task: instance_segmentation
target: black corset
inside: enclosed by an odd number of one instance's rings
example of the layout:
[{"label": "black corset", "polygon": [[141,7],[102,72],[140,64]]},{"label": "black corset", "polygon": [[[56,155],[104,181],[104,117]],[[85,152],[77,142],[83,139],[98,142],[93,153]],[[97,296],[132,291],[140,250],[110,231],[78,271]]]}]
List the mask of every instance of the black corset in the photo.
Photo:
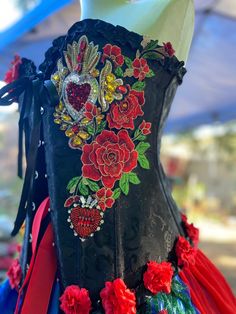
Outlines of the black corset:
[{"label": "black corset", "polygon": [[[172,249],[178,235],[183,234],[179,212],[171,196],[167,181],[161,165],[159,155],[162,130],[178,85],[182,83],[182,78],[186,71],[183,65],[166,46],[159,45],[154,41],[149,41],[144,48],[143,37],[120,26],[115,26],[99,20],[84,20],[73,25],[66,35],[55,40],[52,47],[45,53],[45,60],[41,66],[45,90],[42,113],[41,140],[45,142],[36,161],[36,170],[43,169],[46,163],[48,190],[51,202],[51,219],[53,224],[58,258],[59,277],[63,288],[74,283],[89,290],[93,300],[98,299],[100,290],[104,287],[104,282],[120,277],[124,279],[128,287],[135,288],[140,284],[144,265],[150,260],[160,261],[175,258]],[[79,118],[81,128],[84,103],[90,98],[90,107],[102,108],[99,113],[104,124],[99,124],[99,118],[93,118],[96,124],[91,123],[91,118],[88,113],[89,128],[76,129],[75,121]],[[83,214],[91,209],[87,205],[93,201],[98,189],[98,185],[112,191],[116,189],[117,197],[111,207],[111,194],[107,195],[108,202],[103,199],[106,209],[96,207],[98,203],[92,206],[94,213]],[[45,196],[45,175],[36,187],[33,182],[31,197],[37,206]],[[82,73],[84,58],[83,52],[89,44],[91,49],[98,45],[93,57],[96,64],[92,72],[88,65]],[[23,261],[25,265],[30,255],[27,248],[30,226],[34,215],[29,208],[28,213]],[[78,45],[74,47],[82,54],[75,60],[66,61],[64,52],[74,48],[68,48],[68,43],[73,46],[73,42]],[[61,66],[68,69],[68,63],[73,69],[59,77],[60,68],[56,62],[62,57]],[[59,86],[59,81],[63,82],[73,71],[77,72],[76,76],[71,76],[67,85]],[[106,64],[109,60],[104,84],[100,80],[100,76]],[[94,224],[97,218],[98,230],[88,231],[87,225]],[[82,174],[82,165],[88,180],[78,179]],[[141,128],[147,122],[152,124],[146,125],[146,131]],[[99,126],[103,129],[95,136]],[[134,144],[135,148],[128,141],[128,136]],[[83,145],[87,145],[83,154]],[[69,128],[68,118],[72,124]],[[79,224],[78,229],[72,227]],[[79,104],[74,104],[76,98]],[[126,116],[124,112],[130,109]],[[111,161],[111,167],[106,166]],[[92,200],[87,199],[92,194]],[[91,95],[92,88],[95,96]],[[60,108],[59,97],[62,103]]]}]

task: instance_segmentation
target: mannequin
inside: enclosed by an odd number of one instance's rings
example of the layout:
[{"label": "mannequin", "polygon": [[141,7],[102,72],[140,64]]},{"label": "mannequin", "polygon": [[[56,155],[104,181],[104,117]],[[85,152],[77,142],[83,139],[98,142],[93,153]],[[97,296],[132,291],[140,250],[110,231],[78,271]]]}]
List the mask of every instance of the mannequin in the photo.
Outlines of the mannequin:
[{"label": "mannequin", "polygon": [[160,43],[165,42],[171,42],[175,50],[176,57],[180,60],[186,61],[187,59],[193,34],[194,24],[194,7],[193,0],[138,0],[134,1],[120,0],[80,0],[81,5],[82,19],[90,18],[95,19],[100,19],[115,25],[120,25],[139,34],[148,36],[153,39],[158,39]]}]

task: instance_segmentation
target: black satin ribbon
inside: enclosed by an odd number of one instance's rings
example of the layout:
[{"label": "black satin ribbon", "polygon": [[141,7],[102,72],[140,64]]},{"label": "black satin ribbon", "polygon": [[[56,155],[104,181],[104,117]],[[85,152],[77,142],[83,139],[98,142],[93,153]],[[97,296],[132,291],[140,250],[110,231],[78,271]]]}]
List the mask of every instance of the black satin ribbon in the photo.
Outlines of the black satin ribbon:
[{"label": "black satin ribbon", "polygon": [[32,193],[34,174],[37,156],[38,144],[40,139],[41,117],[40,109],[45,99],[49,94],[45,92],[43,77],[42,73],[39,73],[31,77],[23,77],[3,87],[0,91],[0,106],[6,106],[10,105],[21,97],[22,97],[19,102],[19,106],[20,116],[18,126],[19,124],[19,142],[18,165],[18,175],[22,178],[22,165],[23,143],[23,133],[25,133],[25,139],[29,143],[25,146],[29,146],[26,153],[26,169],[22,192],[17,215],[12,233],[12,236],[16,235],[21,227],[25,219],[28,210],[32,209]]}]

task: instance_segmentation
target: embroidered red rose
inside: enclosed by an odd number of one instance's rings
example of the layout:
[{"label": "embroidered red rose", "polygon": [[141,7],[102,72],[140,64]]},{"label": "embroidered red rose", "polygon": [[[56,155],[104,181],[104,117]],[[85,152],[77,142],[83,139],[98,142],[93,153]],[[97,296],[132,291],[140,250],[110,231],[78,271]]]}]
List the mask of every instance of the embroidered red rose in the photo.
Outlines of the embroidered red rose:
[{"label": "embroidered red rose", "polygon": [[11,68],[7,71],[5,75],[4,80],[6,83],[10,83],[17,79],[18,79],[19,75],[19,68],[22,61],[19,55],[15,55],[14,59],[11,63]]},{"label": "embroidered red rose", "polygon": [[88,290],[85,289],[75,285],[71,285],[66,288],[63,294],[60,298],[61,305],[60,306],[61,310],[63,310],[65,314],[89,314],[90,311],[92,307],[91,306],[91,301],[89,295]]},{"label": "embroidered red rose", "polygon": [[181,214],[183,223],[185,227],[186,231],[188,235],[195,247],[197,247],[199,240],[199,229],[195,227],[193,223],[189,224],[187,218],[187,216],[183,214]]},{"label": "embroidered red rose", "polygon": [[113,192],[112,191],[111,189],[102,188],[96,192],[96,195],[98,199],[98,204],[101,208],[104,212],[106,208],[111,208],[113,205],[115,201],[112,197]]},{"label": "embroidered red rose", "polygon": [[100,293],[101,301],[102,299],[102,304],[106,314],[136,314],[136,300],[135,295],[132,291],[128,289],[123,281],[123,280],[118,278],[112,282],[106,282],[105,284],[105,288],[102,289]]},{"label": "embroidered red rose", "polygon": [[106,188],[112,188],[117,180],[119,180],[124,172],[126,173],[132,171],[137,165],[138,152],[135,150],[135,146],[128,134],[127,130],[120,130],[117,135],[113,131],[103,130],[96,138],[93,142],[89,144],[85,144],[82,148],[82,154],[81,159],[83,164],[82,169],[82,175],[87,178],[97,181],[101,180],[103,184]]},{"label": "embroidered red rose", "polygon": [[143,276],[144,285],[146,289],[150,290],[153,294],[156,294],[160,292],[169,293],[171,292],[171,283],[173,274],[173,270],[170,262],[164,262],[158,263],[154,261],[151,261],[147,263],[147,269]]},{"label": "embroidered red rose", "polygon": [[103,47],[103,51],[102,62],[104,62],[105,58],[108,58],[112,60],[116,66],[122,66],[124,62],[124,58],[122,54],[121,53],[121,48],[115,45],[107,44]]},{"label": "embroidered red rose", "polygon": [[175,250],[177,257],[178,262],[178,266],[189,266],[189,264],[195,265],[195,259],[196,251],[184,237],[180,236],[179,235],[176,245]]},{"label": "embroidered red rose", "polygon": [[132,65],[133,69],[133,75],[136,79],[137,77],[139,81],[142,81],[146,76],[146,75],[150,70],[150,69],[147,63],[146,59],[142,58],[137,58],[133,61]]},{"label": "embroidered red rose", "polygon": [[9,269],[7,273],[8,279],[9,277],[9,282],[12,289],[18,289],[19,285],[21,281],[22,275],[22,270],[19,261],[19,259],[15,259],[12,263],[12,264]]},{"label": "embroidered red rose", "polygon": [[142,116],[144,113],[142,110],[141,106],[143,106],[145,102],[144,95],[144,91],[139,92],[141,91],[130,90],[130,91],[126,97],[121,101],[117,103],[113,103],[111,106],[110,111],[107,116],[107,119],[109,127],[119,129],[123,128],[134,129],[134,121],[138,116]]},{"label": "embroidered red rose", "polygon": [[174,55],[175,51],[173,48],[172,44],[170,43],[172,42],[166,42],[168,43],[163,43],[163,46],[166,53],[171,57]]},{"label": "embroidered red rose", "polygon": [[147,135],[151,133],[150,128],[151,130],[151,124],[150,122],[146,122],[144,119],[140,125],[139,126],[139,130],[140,128],[141,132],[143,135]]}]

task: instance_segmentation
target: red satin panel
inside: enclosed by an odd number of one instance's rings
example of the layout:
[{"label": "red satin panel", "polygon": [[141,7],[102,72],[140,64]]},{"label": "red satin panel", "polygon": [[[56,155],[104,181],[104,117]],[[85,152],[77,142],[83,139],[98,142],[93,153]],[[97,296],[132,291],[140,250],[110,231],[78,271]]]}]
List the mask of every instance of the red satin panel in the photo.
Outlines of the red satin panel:
[{"label": "red satin panel", "polygon": [[198,308],[201,314],[236,314],[236,299],[231,289],[221,273],[219,271],[203,253],[199,249],[197,252],[195,265],[192,265],[188,268],[184,269],[180,272],[180,276],[182,280],[186,283],[190,290],[190,293],[193,304]]}]

